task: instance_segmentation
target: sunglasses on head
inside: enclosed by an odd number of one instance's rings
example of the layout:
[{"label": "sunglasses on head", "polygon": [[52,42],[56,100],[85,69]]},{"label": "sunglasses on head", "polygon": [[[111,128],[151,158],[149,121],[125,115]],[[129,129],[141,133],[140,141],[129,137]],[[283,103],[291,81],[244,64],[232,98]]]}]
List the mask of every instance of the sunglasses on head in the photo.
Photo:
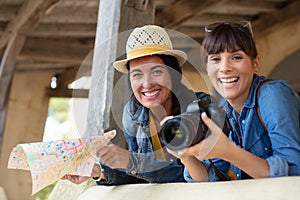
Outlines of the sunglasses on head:
[{"label": "sunglasses on head", "polygon": [[250,32],[253,37],[253,30],[252,32],[251,22],[249,21],[241,21],[239,22],[221,22],[215,23],[205,26],[205,31],[206,33],[210,33],[216,28],[221,25],[228,25],[234,28],[243,29],[248,29],[246,30],[250,31]]}]

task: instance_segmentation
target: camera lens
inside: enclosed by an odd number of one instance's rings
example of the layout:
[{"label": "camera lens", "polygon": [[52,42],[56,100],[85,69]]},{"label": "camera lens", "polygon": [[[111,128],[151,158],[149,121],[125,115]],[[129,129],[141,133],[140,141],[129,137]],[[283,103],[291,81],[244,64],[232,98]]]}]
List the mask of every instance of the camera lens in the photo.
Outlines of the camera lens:
[{"label": "camera lens", "polygon": [[176,117],[165,122],[161,130],[161,140],[164,145],[171,150],[179,150],[190,146],[193,142],[197,129],[195,131],[195,127],[191,124],[190,120],[180,117]]}]

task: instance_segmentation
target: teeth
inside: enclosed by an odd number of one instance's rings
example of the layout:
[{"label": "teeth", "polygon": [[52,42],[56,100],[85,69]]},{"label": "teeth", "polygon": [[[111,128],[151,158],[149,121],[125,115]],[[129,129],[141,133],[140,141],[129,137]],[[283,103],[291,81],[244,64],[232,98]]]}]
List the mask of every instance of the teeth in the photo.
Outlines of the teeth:
[{"label": "teeth", "polygon": [[150,92],[144,92],[144,95],[148,97],[150,97],[155,95],[159,92],[157,89],[156,91]]},{"label": "teeth", "polygon": [[224,83],[230,83],[236,81],[237,81],[238,78],[236,77],[234,78],[221,78],[220,81]]}]

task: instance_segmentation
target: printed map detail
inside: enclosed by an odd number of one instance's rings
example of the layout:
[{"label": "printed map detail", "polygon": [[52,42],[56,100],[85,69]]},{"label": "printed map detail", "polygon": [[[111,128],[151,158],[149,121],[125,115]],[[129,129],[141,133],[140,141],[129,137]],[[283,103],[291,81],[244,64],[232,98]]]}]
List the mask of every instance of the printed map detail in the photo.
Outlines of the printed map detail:
[{"label": "printed map detail", "polygon": [[8,168],[15,169],[30,170],[32,178],[32,195],[36,193],[42,189],[58,180],[65,175],[68,174],[84,176],[89,176],[91,175],[94,163],[98,161],[96,157],[96,153],[102,146],[107,145],[110,140],[116,135],[116,131],[115,130],[93,137],[73,139],[52,141],[48,142],[42,142],[22,144],[18,144],[11,152],[8,163]]}]

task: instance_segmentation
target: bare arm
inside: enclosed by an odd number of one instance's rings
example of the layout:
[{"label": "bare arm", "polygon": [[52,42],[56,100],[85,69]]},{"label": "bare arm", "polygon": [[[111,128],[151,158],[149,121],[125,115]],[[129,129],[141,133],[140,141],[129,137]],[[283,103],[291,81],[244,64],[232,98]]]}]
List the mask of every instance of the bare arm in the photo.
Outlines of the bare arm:
[{"label": "bare arm", "polygon": [[200,182],[207,182],[208,180],[208,174],[206,169],[204,165],[200,162],[199,161],[196,157],[192,156],[183,156],[182,158],[181,156],[181,161],[185,166],[187,168],[190,175],[193,179],[194,180]]},{"label": "bare arm", "polygon": [[265,178],[270,176],[269,170],[269,166],[267,161],[243,149],[239,147],[232,143],[231,142],[231,146],[226,152],[222,158],[223,159],[231,163],[241,169],[249,175],[254,178]]},{"label": "bare arm", "polygon": [[[239,168],[245,172],[249,175],[254,178],[262,178],[270,176],[269,170],[269,166],[267,161],[239,147],[230,141],[222,131],[213,121],[209,119],[205,113],[203,113],[202,118],[204,122],[210,129],[213,133],[209,137],[197,144],[191,147],[187,148],[184,152],[183,157],[194,156],[200,160],[218,158],[220,158],[231,163]],[[184,164],[188,169],[190,174],[194,180],[201,180],[204,178],[198,174],[197,176],[193,169],[200,168],[197,163],[193,160],[184,160]]]}]

